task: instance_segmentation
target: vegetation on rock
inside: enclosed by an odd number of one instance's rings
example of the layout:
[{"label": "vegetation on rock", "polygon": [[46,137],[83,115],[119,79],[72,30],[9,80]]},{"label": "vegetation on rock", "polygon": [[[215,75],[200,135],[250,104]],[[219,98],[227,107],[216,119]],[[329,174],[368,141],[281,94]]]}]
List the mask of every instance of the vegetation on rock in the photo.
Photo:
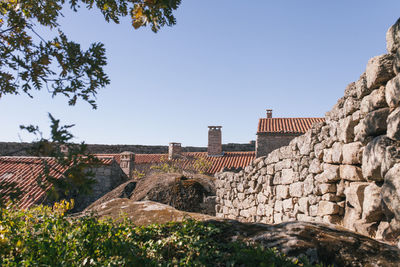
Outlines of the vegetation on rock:
[{"label": "vegetation on rock", "polygon": [[273,249],[268,249],[238,241],[228,241],[224,232],[228,226],[218,225],[208,222],[200,222],[189,219],[183,222],[137,227],[128,220],[117,222],[110,220],[99,220],[92,216],[76,218],[70,218],[65,215],[66,211],[71,207],[71,203],[65,201],[55,204],[53,208],[41,206],[28,210],[22,211],[9,206],[0,210],[0,266],[36,265],[45,266],[211,266],[311,266],[304,260],[290,259]]}]

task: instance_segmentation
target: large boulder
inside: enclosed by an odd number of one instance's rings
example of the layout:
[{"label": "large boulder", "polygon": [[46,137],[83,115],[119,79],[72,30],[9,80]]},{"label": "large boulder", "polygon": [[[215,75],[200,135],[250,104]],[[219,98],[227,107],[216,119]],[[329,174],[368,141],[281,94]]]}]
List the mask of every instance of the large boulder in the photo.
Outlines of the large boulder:
[{"label": "large boulder", "polygon": [[117,187],[94,202],[89,206],[85,210],[89,210],[93,208],[93,207],[109,201],[113,199],[122,198],[130,198],[133,192],[136,187],[136,181],[132,180],[130,180],[126,182]]},{"label": "large boulder", "polygon": [[178,222],[190,218],[203,221],[216,218],[211,216],[203,214],[180,211],[168,205],[151,201],[136,201],[125,198],[117,198],[105,202],[95,206],[91,206],[91,208],[86,210],[86,213],[92,213],[101,218],[111,218],[115,220],[119,220],[122,218],[128,218],[136,225],[148,225],[156,223],[165,223],[173,221]]},{"label": "large boulder", "polygon": [[213,222],[217,224],[226,224],[229,232],[224,235],[231,238],[259,244],[265,247],[274,247],[287,255],[292,257],[307,256],[313,263],[319,262],[325,265],[342,266],[398,266],[400,259],[400,250],[396,247],[385,244],[364,236],[346,230],[340,227],[318,223],[304,222],[290,222],[273,225],[242,223],[235,221],[227,222]]},{"label": "large boulder", "polygon": [[211,215],[215,215],[215,198],[212,197],[216,195],[214,183],[215,178],[204,175],[198,175],[184,176],[180,174],[166,173],[156,173],[140,179],[137,183],[136,188],[130,198],[135,201],[149,200],[158,202],[169,205],[177,209],[190,212],[198,212]]},{"label": "large boulder", "polygon": [[279,251],[291,257],[308,257],[312,263],[322,263],[326,265],[341,266],[397,266],[400,261],[400,250],[395,247],[349,231],[341,227],[319,223],[299,222],[290,222],[273,225],[250,223],[243,223],[232,220],[222,220],[206,215],[181,211],[160,203],[145,201],[138,202],[128,199],[114,199],[94,207],[89,211],[102,218],[110,217],[117,220],[124,216],[137,225],[147,225],[157,223],[165,223],[171,221],[181,221],[190,218],[219,226],[225,230],[221,236],[221,242],[229,242],[237,240],[258,244],[264,247],[275,248]]}]

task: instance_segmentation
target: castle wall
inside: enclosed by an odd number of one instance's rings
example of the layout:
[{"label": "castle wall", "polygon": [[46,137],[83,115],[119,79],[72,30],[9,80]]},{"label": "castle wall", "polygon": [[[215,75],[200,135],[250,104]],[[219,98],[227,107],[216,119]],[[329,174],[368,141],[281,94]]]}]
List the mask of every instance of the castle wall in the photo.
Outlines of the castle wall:
[{"label": "castle wall", "polygon": [[[114,145],[92,144],[88,144],[88,152],[95,154],[117,154],[121,153],[125,151],[129,151],[138,154],[164,154],[168,153],[168,146],[157,146],[135,145]],[[29,143],[7,142],[0,142],[0,156],[26,156],[30,155],[27,152],[31,144]],[[222,145],[222,151],[255,151],[255,144],[251,143],[245,144],[230,143]],[[196,147],[189,146],[185,147],[182,147],[182,152],[207,152],[207,147]]]},{"label": "castle wall", "polygon": [[287,145],[273,151],[267,156],[257,158],[240,173],[222,172],[216,174],[217,200],[216,212],[218,217],[234,219],[250,222],[277,223],[296,220],[303,221],[316,221],[342,225],[348,229],[379,239],[398,241],[400,232],[400,48],[400,21],[390,28],[387,35],[387,45],[389,53],[372,58],[368,63],[365,72],[358,81],[348,85],[343,96],[326,116],[325,122],[315,124],[307,133],[294,139]]},{"label": "castle wall", "polygon": [[274,150],[280,148],[280,147],[288,145],[291,140],[298,136],[299,136],[299,134],[271,133],[258,133],[257,135],[256,148],[256,157],[266,156],[267,155]]}]

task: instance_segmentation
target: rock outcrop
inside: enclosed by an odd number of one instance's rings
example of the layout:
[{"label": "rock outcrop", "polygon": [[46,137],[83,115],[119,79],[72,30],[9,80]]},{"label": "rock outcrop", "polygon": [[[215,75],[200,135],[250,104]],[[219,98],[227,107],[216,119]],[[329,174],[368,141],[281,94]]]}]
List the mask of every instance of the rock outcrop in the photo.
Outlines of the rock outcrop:
[{"label": "rock outcrop", "polygon": [[217,201],[217,217],[235,219],[246,222],[278,223],[293,221],[323,222],[342,225],[348,229],[379,239],[394,243],[399,242],[400,224],[400,57],[400,19],[387,33],[388,54],[378,56],[371,59],[367,64],[365,73],[361,75],[359,80],[348,85],[343,96],[325,116],[326,122],[316,124],[305,134],[292,140],[289,145],[273,151],[268,156],[256,159],[240,173],[224,172],[216,173]]},{"label": "rock outcrop", "polygon": [[153,173],[137,181],[131,180],[121,185],[98,200],[88,207],[87,210],[113,199],[118,198],[128,198],[134,201],[142,201],[149,200],[169,205],[179,210],[190,212],[197,212],[211,215],[215,215],[215,189],[214,182],[215,178],[209,176],[197,174],[189,176],[185,176],[175,173]]},{"label": "rock outcrop", "polygon": [[135,225],[147,225],[155,223],[165,223],[171,221],[181,221],[190,218],[224,226],[224,238],[228,241],[238,239],[268,247],[274,247],[291,257],[307,256],[311,262],[318,262],[336,266],[397,266],[400,261],[400,249],[377,241],[372,239],[346,230],[342,228],[319,223],[299,222],[293,222],[270,225],[221,220],[211,216],[195,213],[191,213],[177,210],[167,205],[155,202],[147,201],[136,202],[125,198],[121,198],[108,201],[91,208],[90,212],[93,212],[102,218],[110,217],[117,220],[123,215],[131,220]]}]

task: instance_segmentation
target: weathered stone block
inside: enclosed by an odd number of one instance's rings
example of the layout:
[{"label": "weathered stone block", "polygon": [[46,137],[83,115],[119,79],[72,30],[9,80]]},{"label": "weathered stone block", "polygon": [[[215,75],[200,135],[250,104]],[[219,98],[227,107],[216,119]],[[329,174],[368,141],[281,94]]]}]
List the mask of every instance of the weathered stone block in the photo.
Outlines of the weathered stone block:
[{"label": "weathered stone block", "polygon": [[392,78],[394,77],[393,62],[394,56],[390,54],[385,54],[371,58],[368,62],[366,69],[366,75],[367,87],[371,89],[375,89],[384,84]]},{"label": "weathered stone block", "polygon": [[[387,119],[387,136],[392,139],[400,141],[400,107],[397,107],[395,110],[390,113]],[[399,96],[399,100],[400,98],[400,94]]]},{"label": "weathered stone block", "polygon": [[315,217],[319,215],[318,212],[318,206],[316,205],[311,205],[309,208],[309,212],[310,216]]},{"label": "weathered stone block", "polygon": [[367,85],[366,75],[364,72],[360,77],[358,81],[355,82],[355,90],[357,94],[357,98],[360,99],[361,99],[366,95],[367,95],[372,91]]},{"label": "weathered stone block", "polygon": [[274,223],[277,224],[282,222],[282,217],[283,217],[282,213],[274,213]]},{"label": "weathered stone block", "polygon": [[364,148],[362,160],[362,171],[363,177],[368,180],[377,181],[382,181],[383,177],[381,171],[381,167],[382,163],[385,159],[385,155],[386,147],[390,146],[394,142],[385,136],[379,136],[375,138]]},{"label": "weathered stone block", "polygon": [[308,196],[309,201],[310,205],[315,205],[321,200],[321,196],[317,196],[317,195],[312,194]]},{"label": "weathered stone block", "polygon": [[328,193],[335,193],[336,191],[336,184],[327,184],[323,183],[325,184],[319,184],[318,187],[319,190],[317,191],[322,195]]},{"label": "weathered stone block", "polygon": [[309,167],[309,172],[315,174],[320,173],[322,172],[321,163],[318,159],[313,159]]},{"label": "weathered stone block", "polygon": [[319,160],[323,160],[325,144],[325,142],[321,142],[317,143],[314,147],[315,157]]},{"label": "weathered stone block", "polygon": [[364,200],[364,194],[365,188],[370,184],[366,182],[352,182],[345,190],[346,200],[347,206],[354,209],[361,214]]},{"label": "weathered stone block", "polygon": [[361,218],[361,212],[360,212],[353,208],[349,206],[346,206],[345,212],[343,220],[343,226],[348,229],[351,230],[355,230],[354,225],[355,222]]},{"label": "weathered stone block", "polygon": [[318,216],[331,215],[340,213],[339,212],[339,207],[336,203],[327,201],[320,201],[318,207]]},{"label": "weathered stone block", "polygon": [[328,149],[324,149],[323,152],[323,162],[328,163],[333,163],[332,156],[333,153],[332,148],[326,148]]},{"label": "weathered stone block", "polygon": [[361,114],[365,115],[375,110],[386,107],[388,106],[386,102],[385,93],[385,88],[386,87],[382,86],[378,89],[376,89],[372,91],[370,95],[368,95],[362,99],[360,107],[360,110]]},{"label": "weathered stone block", "polygon": [[400,18],[396,23],[389,28],[386,34],[386,43],[387,51],[390,53],[394,54],[400,47]]},{"label": "weathered stone block", "polygon": [[303,183],[301,182],[298,182],[294,183],[289,186],[289,190],[290,196],[295,197],[301,197],[303,194]]},{"label": "weathered stone block", "polygon": [[281,175],[281,183],[284,184],[289,184],[293,183],[295,179],[294,172],[292,169],[283,169]]},{"label": "weathered stone block", "polygon": [[341,161],[345,164],[359,164],[361,163],[362,155],[362,146],[361,142],[352,142],[354,143],[345,144],[343,145],[342,149],[343,161]]},{"label": "weathered stone block", "polygon": [[314,189],[314,176],[311,174],[310,173],[304,181],[303,190],[304,188],[304,195],[308,195],[312,193]]},{"label": "weathered stone block", "polygon": [[238,199],[242,201],[243,200],[245,199],[245,194],[243,193],[238,193],[237,196],[238,194]]},{"label": "weathered stone block", "polygon": [[342,148],[343,144],[339,142],[335,142],[332,147],[332,162],[335,163],[341,163],[342,159]]},{"label": "weathered stone block", "polygon": [[353,83],[348,84],[345,89],[344,96],[345,98],[356,97],[357,97],[356,89],[355,86],[355,82],[351,82]]},{"label": "weathered stone block", "polygon": [[258,203],[262,203],[262,204],[266,203],[267,199],[267,198],[264,194],[260,193],[257,195],[257,199]]},{"label": "weathered stone block", "polygon": [[340,224],[342,220],[342,217],[338,215],[325,215],[324,217],[323,215],[323,220],[321,220],[325,223],[332,224]]},{"label": "weathered stone block", "polygon": [[273,183],[275,185],[281,184],[282,182],[281,176],[281,172],[278,172],[274,174]]},{"label": "weathered stone block", "polygon": [[347,116],[339,121],[338,136],[338,140],[344,143],[348,143],[353,141],[355,136],[354,133],[354,127],[358,124],[359,120],[356,120],[352,117],[354,116]]},{"label": "weathered stone block", "polygon": [[289,186],[287,185],[277,185],[276,188],[276,199],[285,199],[289,197]]},{"label": "weathered stone block", "polygon": [[397,142],[392,142],[394,143],[385,147],[385,153],[384,158],[381,165],[381,176],[384,177],[388,170],[395,165],[395,164],[400,162],[400,143],[399,141]]},{"label": "weathered stone block", "polygon": [[361,168],[353,165],[340,165],[340,178],[349,181],[365,181],[364,177],[363,176]]},{"label": "weathered stone block", "polygon": [[282,212],[283,210],[283,204],[282,200],[276,200],[274,206],[274,211],[277,212]]},{"label": "weathered stone block", "polygon": [[400,76],[398,73],[398,75],[389,81],[386,86],[385,91],[385,96],[387,104],[390,108],[395,108],[399,106],[400,104]]},{"label": "weathered stone block", "polygon": [[351,97],[347,97],[344,103],[343,109],[344,115],[345,116],[351,115],[353,113],[360,108],[360,102],[358,99]]},{"label": "weathered stone block", "polygon": [[309,221],[313,221],[313,218],[305,214],[300,214],[302,213],[298,214],[297,215],[296,217],[298,221],[307,221],[305,222]]},{"label": "weathered stone block", "polygon": [[335,193],[328,193],[323,195],[322,196],[322,200],[333,202],[337,202],[341,200],[340,196],[339,198]]},{"label": "weathered stone block", "polygon": [[249,218],[251,215],[249,211],[250,210],[244,209],[246,210],[241,210],[240,212],[240,216],[244,217],[245,218]]},{"label": "weathered stone block", "polygon": [[388,209],[394,214],[397,221],[400,221],[400,163],[396,164],[386,173],[383,186],[382,185],[381,194],[382,198]]},{"label": "weathered stone block", "polygon": [[341,179],[339,183],[337,184],[337,188],[336,195],[340,197],[344,197],[345,196],[344,192],[345,188],[349,185],[349,182],[342,179]]},{"label": "weathered stone block", "polygon": [[359,221],[354,222],[353,226],[354,224],[355,231],[364,235],[371,236],[375,236],[378,226],[378,223],[376,222],[371,223],[367,223],[363,220],[359,220]]},{"label": "weathered stone block", "polygon": [[320,174],[316,175],[315,180],[321,183],[329,183],[338,181],[340,179],[339,174],[339,167],[338,165],[328,164],[324,164],[323,167],[324,171]]},{"label": "weathered stone block", "polygon": [[283,208],[284,212],[287,212],[293,210],[293,200],[294,199],[291,198],[283,200]]},{"label": "weathered stone block", "polygon": [[298,200],[299,209],[298,207],[298,209],[299,211],[305,214],[309,214],[308,213],[309,204],[308,197],[303,197]]},{"label": "weathered stone block", "polygon": [[364,193],[363,209],[362,216],[362,220],[367,223],[379,221],[381,220],[383,216],[383,212],[381,202],[382,200],[380,195],[381,191],[381,188],[379,187],[374,183],[371,183],[365,188]]},{"label": "weathered stone block", "polygon": [[377,136],[383,134],[385,134],[387,127],[386,121],[389,114],[389,108],[382,108],[367,114],[364,119],[361,120],[354,130],[355,132],[355,141],[359,141],[363,142],[368,136]]}]

